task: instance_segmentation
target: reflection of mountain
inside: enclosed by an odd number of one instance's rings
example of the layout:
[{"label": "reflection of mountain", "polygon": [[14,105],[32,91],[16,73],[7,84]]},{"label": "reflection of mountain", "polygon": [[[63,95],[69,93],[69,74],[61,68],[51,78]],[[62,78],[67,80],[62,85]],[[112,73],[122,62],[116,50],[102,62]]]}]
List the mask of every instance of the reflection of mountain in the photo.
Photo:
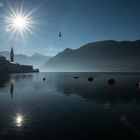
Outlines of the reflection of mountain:
[{"label": "reflection of mountain", "polygon": [[54,57],[47,61],[43,67],[45,69],[49,71],[140,71],[140,67],[139,63],[140,57],[139,52],[140,54],[140,40],[134,41],[118,41],[108,40],[110,41],[105,41],[90,43],[85,45],[78,49],[74,50],[70,49],[66,49],[62,52],[58,54]]},{"label": "reflection of mountain", "polygon": [[[31,56],[30,57],[26,55],[20,54],[15,55],[15,61],[18,63],[25,65],[33,65],[35,67],[39,67],[51,58],[51,56],[47,56],[37,53]],[[4,52],[0,52],[0,55],[4,56],[9,60],[10,53],[6,51],[2,51]]]}]

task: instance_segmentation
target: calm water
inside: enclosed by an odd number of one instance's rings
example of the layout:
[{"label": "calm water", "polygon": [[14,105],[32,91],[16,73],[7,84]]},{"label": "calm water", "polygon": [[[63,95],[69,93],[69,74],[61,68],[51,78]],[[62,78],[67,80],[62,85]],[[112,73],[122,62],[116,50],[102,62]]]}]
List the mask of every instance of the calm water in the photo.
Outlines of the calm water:
[{"label": "calm water", "polygon": [[[127,138],[136,139],[140,139],[140,89],[137,84],[140,79],[140,74],[123,74],[79,73],[41,73],[37,74],[26,74],[4,75],[0,75],[0,140],[12,139],[17,140],[24,139],[26,140],[35,139],[60,140],[72,140],[103,139]],[[110,78],[114,78],[117,81],[111,85],[107,82]],[[91,76],[94,76],[94,80],[90,82],[86,79]],[[78,75],[78,79],[72,78]],[[43,81],[43,77],[47,77],[45,81]]]}]

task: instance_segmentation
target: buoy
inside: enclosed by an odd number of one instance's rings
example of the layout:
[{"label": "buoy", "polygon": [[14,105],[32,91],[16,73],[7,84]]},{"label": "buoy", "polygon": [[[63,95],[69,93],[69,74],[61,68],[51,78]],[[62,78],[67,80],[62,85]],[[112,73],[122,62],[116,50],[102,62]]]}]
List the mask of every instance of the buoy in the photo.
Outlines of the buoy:
[{"label": "buoy", "polygon": [[90,81],[93,81],[93,77],[89,77],[88,80],[88,81],[92,82]]},{"label": "buoy", "polygon": [[139,89],[140,87],[140,82],[136,83],[136,85]]},{"label": "buoy", "polygon": [[108,79],[108,84],[111,85],[115,85],[116,84],[116,80],[114,79],[110,79],[109,81]]},{"label": "buoy", "polygon": [[73,78],[77,79],[80,77],[76,76]]}]

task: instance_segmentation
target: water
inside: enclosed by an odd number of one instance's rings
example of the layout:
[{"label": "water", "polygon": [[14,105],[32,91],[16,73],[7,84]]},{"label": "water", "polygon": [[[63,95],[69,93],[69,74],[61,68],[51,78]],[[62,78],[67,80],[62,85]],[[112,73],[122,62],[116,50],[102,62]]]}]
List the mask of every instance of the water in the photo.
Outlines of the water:
[{"label": "water", "polygon": [[[40,73],[38,74],[24,74],[2,75],[0,77],[0,140],[33,139],[63,140],[76,140],[99,139],[129,139],[140,139],[140,89],[137,83],[140,81],[140,74],[115,74],[107,73],[109,74],[101,73]],[[107,82],[112,78],[116,80],[112,85]],[[94,80],[90,83],[87,79],[91,76],[94,76]],[[72,78],[77,75],[80,78]],[[43,81],[43,77],[45,77],[46,81]]]}]

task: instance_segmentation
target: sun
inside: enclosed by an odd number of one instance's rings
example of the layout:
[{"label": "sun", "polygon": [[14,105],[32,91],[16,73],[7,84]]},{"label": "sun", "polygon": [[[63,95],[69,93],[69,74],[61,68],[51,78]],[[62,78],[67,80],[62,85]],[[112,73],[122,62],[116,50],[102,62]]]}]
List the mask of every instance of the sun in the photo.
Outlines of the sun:
[{"label": "sun", "polygon": [[7,19],[7,27],[5,28],[9,29],[7,30],[12,32],[15,33],[20,33],[22,35],[26,33],[26,32],[30,32],[31,30],[31,26],[32,28],[33,21],[32,21],[30,16],[24,14],[20,14],[20,11],[18,14],[18,12],[14,14],[12,14],[8,17],[7,17],[6,21]]},{"label": "sun", "polygon": [[23,37],[25,37],[25,34],[30,33],[32,34],[32,30],[33,30],[35,24],[36,24],[38,23],[33,20],[35,17],[34,13],[38,10],[33,8],[29,9],[31,10],[24,8],[24,6],[22,5],[18,7],[14,6],[13,6],[9,3],[8,2],[9,8],[9,10],[7,10],[7,14],[6,14],[3,16],[5,20],[6,24],[5,25],[5,31],[11,34],[12,34],[13,37],[18,34],[18,36],[21,35]]},{"label": "sun", "polygon": [[14,32],[18,32],[22,34],[30,30],[31,23],[29,18],[23,15],[17,15],[19,14],[15,15],[10,18],[9,19],[8,27],[9,26],[8,28]]},{"label": "sun", "polygon": [[13,26],[19,30],[25,30],[23,29],[27,28],[28,24],[26,17],[22,16],[18,15],[20,16],[16,16],[13,20],[13,22],[12,20],[13,24],[12,22]]}]

